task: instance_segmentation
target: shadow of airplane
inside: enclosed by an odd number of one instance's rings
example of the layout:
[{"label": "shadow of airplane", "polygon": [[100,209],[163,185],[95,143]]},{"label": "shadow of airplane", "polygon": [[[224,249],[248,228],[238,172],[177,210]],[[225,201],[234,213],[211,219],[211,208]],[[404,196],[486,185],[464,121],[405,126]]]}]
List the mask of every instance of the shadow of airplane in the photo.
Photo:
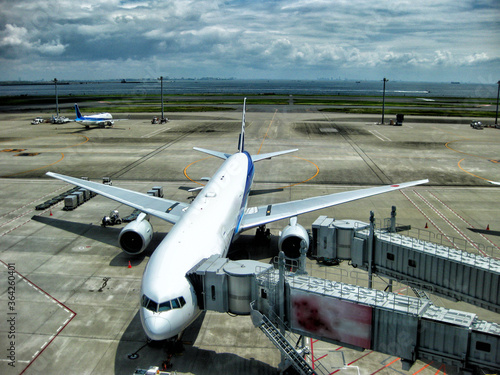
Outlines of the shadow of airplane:
[{"label": "shadow of airplane", "polygon": [[[193,345],[200,333],[205,317],[205,311],[184,331],[182,342],[182,352],[173,356],[171,362],[174,367],[170,370],[185,373],[211,375],[234,374],[248,375],[259,374],[276,374],[276,368],[253,358],[248,359],[231,353],[219,353],[212,350],[202,349]],[[152,342],[148,343],[140,322],[139,312],[137,312],[121,337],[116,350],[114,368],[117,375],[133,373],[136,368],[147,369],[151,366],[157,366],[161,368],[162,362],[166,360],[168,356],[167,351],[171,351],[172,345],[169,341]]]},{"label": "shadow of airplane", "polygon": [[[101,225],[87,224],[34,215],[31,220],[66,231],[110,246],[119,247],[118,238],[120,232],[123,228],[103,227]],[[127,266],[130,260],[132,266],[139,265],[147,257],[151,255],[167,233],[156,232],[147,248],[141,254],[135,255],[131,255],[124,252],[121,252],[110,261],[110,266],[116,266],[118,267]]]}]

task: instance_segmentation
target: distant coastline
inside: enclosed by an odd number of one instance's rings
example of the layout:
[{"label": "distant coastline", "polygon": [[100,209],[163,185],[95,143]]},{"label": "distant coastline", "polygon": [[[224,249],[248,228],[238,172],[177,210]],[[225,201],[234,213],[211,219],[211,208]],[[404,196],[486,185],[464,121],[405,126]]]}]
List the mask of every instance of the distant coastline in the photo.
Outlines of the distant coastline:
[{"label": "distant coastline", "polygon": [[[381,96],[383,92],[383,86],[381,81],[339,80],[264,80],[212,79],[208,77],[197,79],[186,78],[182,79],[163,78],[163,93],[167,95],[203,95],[207,94],[218,95],[315,95],[338,96]],[[449,97],[458,98],[496,98],[497,92],[497,84],[480,84],[448,82],[444,83],[428,82],[413,82],[389,81],[386,86],[386,96],[437,98]],[[160,95],[160,81],[156,79],[137,80],[138,79],[125,79],[102,81],[57,81],[58,96],[69,96],[156,95]],[[50,81],[31,82],[21,81],[0,82],[0,96],[54,96],[54,82]]]}]

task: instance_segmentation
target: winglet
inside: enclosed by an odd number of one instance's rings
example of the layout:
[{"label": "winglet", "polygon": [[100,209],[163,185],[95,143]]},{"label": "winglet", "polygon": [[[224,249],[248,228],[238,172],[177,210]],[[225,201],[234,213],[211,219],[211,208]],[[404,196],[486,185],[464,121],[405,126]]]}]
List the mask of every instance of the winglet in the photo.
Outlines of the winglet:
[{"label": "winglet", "polygon": [[245,120],[246,104],[246,100],[247,98],[245,96],[244,101],[243,107],[242,124],[241,132],[240,134],[238,146],[238,151],[241,152],[239,153],[244,152],[244,140],[245,124]]}]

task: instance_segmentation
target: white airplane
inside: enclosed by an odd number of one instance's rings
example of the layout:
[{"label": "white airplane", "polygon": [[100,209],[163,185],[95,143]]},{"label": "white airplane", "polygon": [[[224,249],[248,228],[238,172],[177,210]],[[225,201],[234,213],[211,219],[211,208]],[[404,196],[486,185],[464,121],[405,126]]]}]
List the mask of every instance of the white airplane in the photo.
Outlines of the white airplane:
[{"label": "white airplane", "polygon": [[79,109],[78,104],[75,103],[76,118],[74,121],[79,123],[83,125],[88,129],[92,125],[103,127],[107,126],[111,126],[115,123],[111,114],[106,112],[102,113],[85,116],[82,115]]},{"label": "white airplane", "polygon": [[296,217],[301,214],[347,202],[428,182],[423,180],[338,193],[299,200],[247,208],[248,199],[254,175],[254,163],[262,160],[296,151],[296,149],[251,156],[244,148],[245,112],[245,98],[241,133],[239,139],[238,153],[232,154],[198,148],[196,150],[221,158],[224,162],[191,204],[155,197],[121,188],[83,180],[50,172],[47,175],[90,190],[141,211],[137,219],[124,227],[119,236],[120,247],[128,254],[138,254],[145,250],[153,237],[153,229],[147,217],[151,215],[175,224],[152,254],[142,277],[140,317],[145,332],[150,339],[159,340],[174,338],[193,322],[200,313],[194,288],[185,274],[202,260],[215,254],[225,257],[231,243],[241,232],[279,220],[290,218],[290,223],[283,231],[278,245],[285,253],[296,250],[302,239],[309,243],[307,231],[297,223]]}]

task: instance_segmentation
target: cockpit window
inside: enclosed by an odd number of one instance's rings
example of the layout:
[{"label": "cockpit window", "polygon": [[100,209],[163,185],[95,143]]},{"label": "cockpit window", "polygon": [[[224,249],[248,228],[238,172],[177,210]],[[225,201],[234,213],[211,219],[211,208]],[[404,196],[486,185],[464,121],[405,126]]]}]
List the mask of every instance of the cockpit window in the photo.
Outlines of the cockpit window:
[{"label": "cockpit window", "polygon": [[142,301],[141,305],[147,309],[151,311],[156,312],[158,307],[158,304],[154,301],[150,299],[145,295],[142,296]]},{"label": "cockpit window", "polygon": [[183,307],[186,303],[185,299],[181,296],[182,297],[175,298],[169,301],[163,302],[159,304],[151,299],[150,299],[145,295],[143,295],[141,301],[142,307],[154,312],[163,312],[168,311],[172,309],[178,309]]},{"label": "cockpit window", "polygon": [[[157,311],[161,312],[170,310],[172,308],[171,305],[171,301],[167,301],[159,304],[159,310]],[[172,307],[175,308],[177,307]]]}]

